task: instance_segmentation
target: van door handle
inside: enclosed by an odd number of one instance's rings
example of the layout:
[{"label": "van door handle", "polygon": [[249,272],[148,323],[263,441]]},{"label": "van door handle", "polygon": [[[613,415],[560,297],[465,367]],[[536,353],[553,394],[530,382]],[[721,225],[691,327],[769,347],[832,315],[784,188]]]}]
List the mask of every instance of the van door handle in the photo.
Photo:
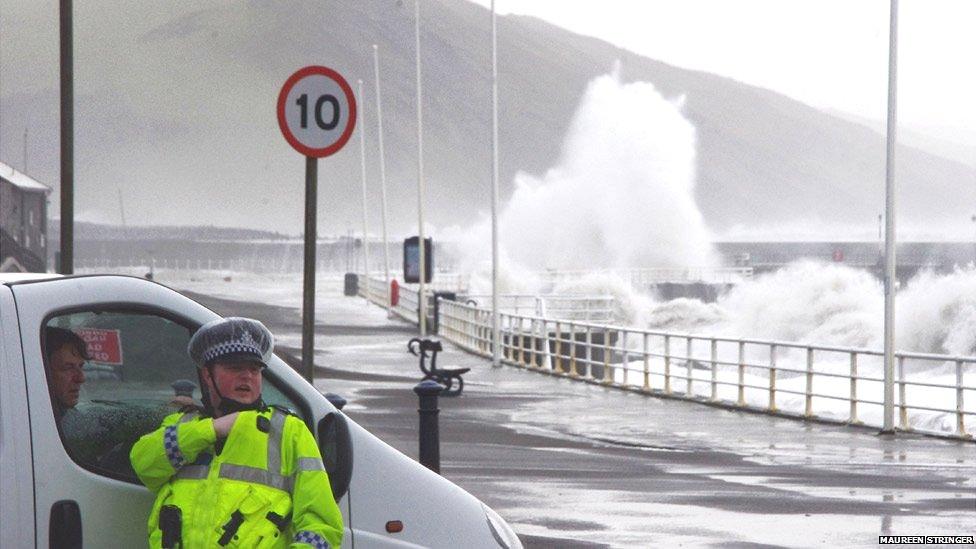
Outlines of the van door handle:
[{"label": "van door handle", "polygon": [[79,505],[74,500],[62,500],[52,504],[49,527],[49,549],[82,549],[82,526]]}]

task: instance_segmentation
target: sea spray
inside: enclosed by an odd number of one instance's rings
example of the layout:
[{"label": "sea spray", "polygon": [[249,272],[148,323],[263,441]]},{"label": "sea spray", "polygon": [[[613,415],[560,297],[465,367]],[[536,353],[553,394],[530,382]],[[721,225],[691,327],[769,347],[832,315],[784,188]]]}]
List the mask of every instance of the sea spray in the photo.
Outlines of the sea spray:
[{"label": "sea spray", "polygon": [[727,320],[728,314],[719,305],[712,303],[705,303],[698,299],[678,298],[663,303],[653,304],[646,316],[646,326],[651,329],[672,332],[702,334],[714,334],[719,326],[723,326]]},{"label": "sea spray", "polygon": [[947,275],[940,275],[925,271],[909,282],[905,288],[898,293],[896,307],[896,322],[899,349],[933,353],[969,356],[976,356],[976,268],[958,269]]},{"label": "sea spray", "polygon": [[760,275],[733,288],[718,304],[726,313],[729,323],[721,328],[730,336],[745,337],[851,347],[876,347],[881,343],[883,299],[881,283],[868,272],[837,264],[801,260],[769,274]]},{"label": "sea spray", "polygon": [[653,304],[653,300],[649,297],[640,293],[633,288],[629,281],[625,280],[615,273],[593,273],[584,275],[580,279],[557,282],[551,292],[558,295],[608,296],[613,298],[612,317],[615,324],[626,325],[641,325],[645,323],[644,317]]},{"label": "sea spray", "polygon": [[590,82],[564,141],[560,161],[541,178],[519,172],[514,195],[501,217],[501,240],[515,261],[538,268],[574,269],[595,264],[605,268],[704,265],[712,261],[710,238],[694,199],[696,134],[693,126],[681,113],[680,101],[668,101],[648,82],[622,83],[617,69]]},{"label": "sea spray", "polygon": [[[590,81],[573,119],[557,163],[541,177],[519,172],[515,179],[515,192],[499,216],[500,249],[512,273],[526,270],[610,268],[658,267],[714,264],[709,234],[694,199],[696,134],[693,125],[681,114],[681,99],[673,101],[664,98],[649,82],[622,83],[618,70]],[[486,218],[459,234],[458,242],[464,256],[458,261],[465,272],[490,273],[490,231]]]}]

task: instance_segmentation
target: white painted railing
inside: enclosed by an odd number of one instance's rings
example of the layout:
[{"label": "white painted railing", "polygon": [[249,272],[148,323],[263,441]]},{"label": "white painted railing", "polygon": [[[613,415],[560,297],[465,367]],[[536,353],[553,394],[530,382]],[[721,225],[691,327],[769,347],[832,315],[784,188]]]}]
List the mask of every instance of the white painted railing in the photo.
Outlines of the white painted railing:
[{"label": "white painted railing", "polygon": [[[499,296],[499,311],[515,314],[528,313],[549,318],[603,322],[611,322],[614,318],[614,297],[607,295],[563,295],[541,294],[536,295],[528,294],[505,294]],[[492,296],[481,294],[465,294],[463,301],[468,304],[479,306],[485,305],[490,306]]]},{"label": "white painted railing", "polygon": [[[500,310],[517,314],[527,312],[551,318],[604,322],[612,322],[614,312],[614,300],[612,296],[506,294],[500,296]],[[397,315],[411,322],[418,322],[417,303],[418,286],[414,284],[399,285],[398,291],[400,299],[391,309]],[[463,293],[463,287],[456,287],[457,282],[463,282],[462,278],[446,279],[428,291],[428,311],[434,312],[433,291],[447,291],[459,293],[458,298],[470,304],[490,303],[491,295],[475,295]],[[360,275],[359,295],[378,305],[386,307],[390,290],[385,281],[374,277],[366,278]]]},{"label": "white painted railing", "polygon": [[[418,309],[418,290],[410,285],[398,287],[398,298],[396,303],[389,308],[391,312],[412,323],[419,323]],[[358,294],[370,301],[385,308],[389,305],[390,289],[385,280],[377,278],[359,276]]]},{"label": "white painted railing", "polygon": [[711,283],[735,283],[752,277],[754,270],[750,267],[687,267],[681,268],[612,269],[592,271],[574,270],[552,270],[540,271],[536,273],[542,281],[552,284],[570,281],[577,281],[589,275],[600,274],[608,274],[617,276],[628,282],[635,288],[643,288],[650,284],[671,282],[676,283],[692,283],[696,282]]},{"label": "white painted railing", "polygon": [[[503,362],[537,371],[641,392],[814,420],[881,426],[883,387],[882,367],[883,353],[875,350],[661,332],[587,322],[556,320],[533,315],[501,313]],[[964,383],[976,374],[976,358],[914,353],[898,353],[895,406],[899,413],[899,429],[969,439],[976,414],[976,386]],[[487,308],[441,300],[439,336],[477,354],[491,357],[491,312]]]}]

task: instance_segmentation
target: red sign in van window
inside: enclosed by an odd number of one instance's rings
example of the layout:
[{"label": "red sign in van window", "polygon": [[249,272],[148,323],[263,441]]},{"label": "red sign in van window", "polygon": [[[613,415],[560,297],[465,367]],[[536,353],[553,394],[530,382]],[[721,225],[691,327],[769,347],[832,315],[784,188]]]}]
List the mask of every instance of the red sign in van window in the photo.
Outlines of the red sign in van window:
[{"label": "red sign in van window", "polygon": [[92,361],[105,364],[114,365],[123,365],[120,330],[89,328],[81,328],[74,331],[86,342],[89,355]]}]

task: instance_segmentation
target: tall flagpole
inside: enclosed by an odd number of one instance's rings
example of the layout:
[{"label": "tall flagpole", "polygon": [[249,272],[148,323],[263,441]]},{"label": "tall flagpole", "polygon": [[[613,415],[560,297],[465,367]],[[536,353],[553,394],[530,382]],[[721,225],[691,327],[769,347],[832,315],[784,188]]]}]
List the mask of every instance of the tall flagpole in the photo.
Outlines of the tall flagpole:
[{"label": "tall flagpole", "polygon": [[884,291],[885,295],[884,312],[884,404],[883,433],[890,433],[894,431],[894,387],[895,351],[895,314],[896,268],[895,184],[895,152],[897,124],[896,120],[897,54],[897,24],[898,0],[890,0],[889,65],[886,156],[885,277]]},{"label": "tall flagpole", "polygon": [[378,125],[379,161],[381,189],[382,228],[384,263],[384,273],[386,288],[386,301],[388,314],[392,313],[392,305],[390,295],[389,247],[387,229],[387,208],[385,162],[382,110],[381,105],[381,94],[378,52],[378,46],[374,43],[373,48],[375,89],[376,93],[376,105]]},{"label": "tall flagpole", "polygon": [[[369,278],[369,259],[367,214],[367,188],[366,165],[365,138],[365,128],[362,122],[359,126],[361,157],[362,201],[363,199],[363,237],[362,241],[363,251],[364,282],[368,290]],[[358,83],[359,106],[360,112],[359,111],[360,120],[365,121],[365,103],[363,100],[363,81],[359,78]]]},{"label": "tall flagpole", "polygon": [[499,249],[498,236],[498,202],[499,198],[498,169],[498,96],[497,73],[497,32],[496,23],[495,0],[491,0],[492,57],[492,204],[491,208],[492,216],[491,231],[492,247],[492,366],[500,366],[500,318],[498,294]]},{"label": "tall flagpole", "polygon": [[426,297],[425,293],[426,261],[423,213],[424,191],[423,158],[422,115],[422,96],[420,42],[420,0],[415,0],[415,38],[416,60],[416,80],[417,92],[416,96],[418,160],[417,164],[418,174],[418,224],[419,246],[419,289],[418,293],[419,313],[419,332],[421,337],[426,336]]}]

